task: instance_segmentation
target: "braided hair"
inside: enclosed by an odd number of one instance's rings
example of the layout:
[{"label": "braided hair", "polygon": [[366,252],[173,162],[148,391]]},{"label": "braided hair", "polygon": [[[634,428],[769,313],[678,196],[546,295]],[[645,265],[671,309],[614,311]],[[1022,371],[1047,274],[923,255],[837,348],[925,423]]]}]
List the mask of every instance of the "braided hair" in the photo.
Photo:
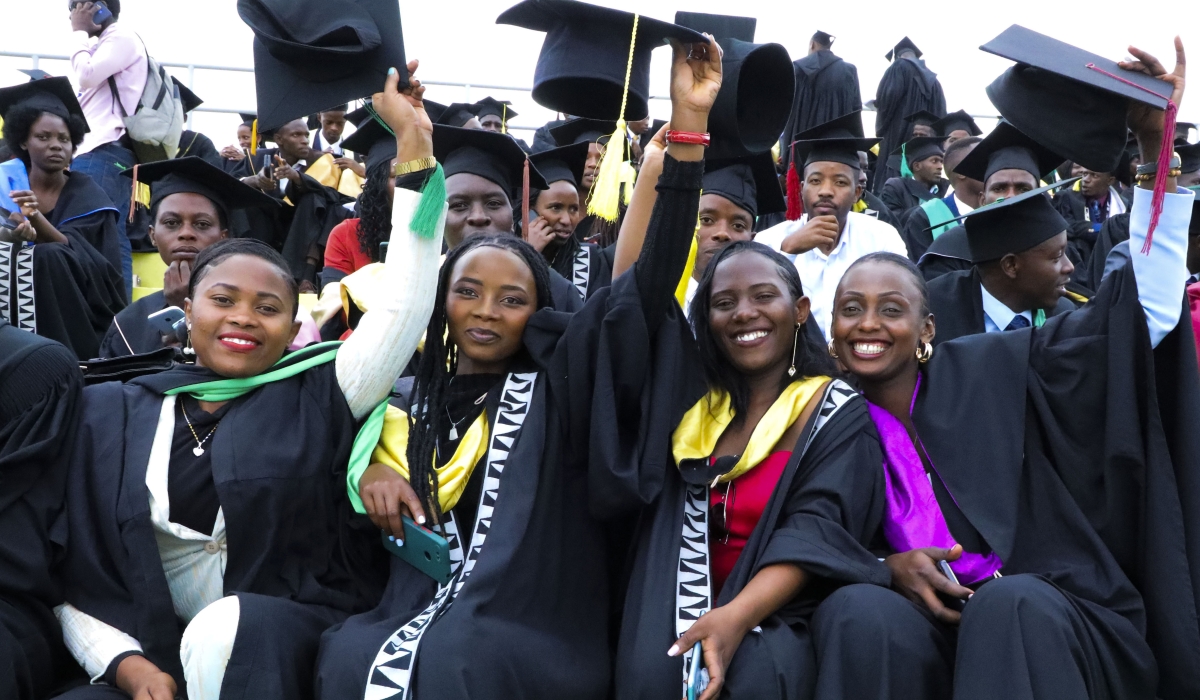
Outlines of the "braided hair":
[{"label": "braided hair", "polygon": [[413,408],[409,421],[409,439],[406,452],[410,475],[410,484],[426,509],[440,523],[442,514],[437,496],[438,478],[434,466],[437,439],[444,431],[446,423],[446,390],[457,369],[457,348],[447,341],[448,322],[446,304],[451,275],[457,263],[470,251],[483,247],[496,248],[510,252],[521,258],[532,273],[536,289],[536,309],[552,306],[549,268],[542,255],[526,242],[511,235],[481,235],[471,237],[448,253],[440,270],[434,307],[425,335],[426,341],[415,376],[411,400]]},{"label": "braided hair", "polygon": [[[709,321],[710,303],[714,273],[722,262],[739,254],[758,254],[773,262],[793,301],[797,300],[804,295],[800,277],[794,265],[780,253],[762,244],[751,241],[737,241],[719,251],[706,268],[690,306],[689,316],[699,349],[701,362],[709,389],[713,391],[724,391],[729,394],[736,424],[743,420],[749,407],[750,389],[745,376],[732,366],[718,343]],[[817,376],[838,376],[837,368],[824,347],[801,328],[792,361],[797,369],[797,377],[782,374],[780,392],[797,378]]]},{"label": "braided hair", "polygon": [[385,160],[371,167],[367,172],[366,181],[359,199],[359,220],[357,236],[360,249],[374,262],[380,262],[380,243],[390,240],[392,229],[391,213],[392,204],[388,191],[391,165],[390,161]]}]

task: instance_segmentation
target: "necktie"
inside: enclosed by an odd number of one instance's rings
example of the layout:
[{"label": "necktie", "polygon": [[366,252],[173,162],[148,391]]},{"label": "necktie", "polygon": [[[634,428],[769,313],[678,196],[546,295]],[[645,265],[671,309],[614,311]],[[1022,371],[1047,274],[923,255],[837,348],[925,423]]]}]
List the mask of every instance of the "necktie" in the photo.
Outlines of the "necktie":
[{"label": "necktie", "polygon": [[1004,330],[1008,331],[1031,327],[1030,326],[1030,322],[1024,315],[1016,315]]}]

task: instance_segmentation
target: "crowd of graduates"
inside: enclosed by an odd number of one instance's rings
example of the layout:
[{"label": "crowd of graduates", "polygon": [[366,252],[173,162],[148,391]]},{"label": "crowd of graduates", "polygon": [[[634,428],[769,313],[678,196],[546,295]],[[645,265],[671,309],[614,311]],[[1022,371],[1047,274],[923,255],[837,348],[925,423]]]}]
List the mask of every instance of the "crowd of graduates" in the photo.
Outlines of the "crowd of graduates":
[{"label": "crowd of graduates", "polygon": [[[70,25],[79,43],[65,77],[28,70],[30,81],[0,88],[0,697],[28,700],[531,698],[653,699],[1200,698],[1200,352],[1200,141],[1178,112],[1185,93],[1185,49],[1176,37],[1174,67],[1135,47],[1118,63],[1014,24],[980,48],[1014,63],[985,87],[1000,120],[986,135],[966,110],[949,111],[939,80],[907,36],[894,46],[874,98],[864,103],[856,68],[834,53],[835,36],[816,31],[803,58],[755,40],[756,19],[680,11],[671,22],[572,0],[522,0],[495,20],[544,37],[530,96],[560,118],[518,139],[509,101],[439,104],[425,98],[422,80],[438,70],[406,55],[395,0],[239,0],[238,13],[253,32],[257,106],[228,137],[184,128],[201,99],[161,68],[114,1],[70,0]],[[650,54],[670,51],[669,120],[649,118]]]}]

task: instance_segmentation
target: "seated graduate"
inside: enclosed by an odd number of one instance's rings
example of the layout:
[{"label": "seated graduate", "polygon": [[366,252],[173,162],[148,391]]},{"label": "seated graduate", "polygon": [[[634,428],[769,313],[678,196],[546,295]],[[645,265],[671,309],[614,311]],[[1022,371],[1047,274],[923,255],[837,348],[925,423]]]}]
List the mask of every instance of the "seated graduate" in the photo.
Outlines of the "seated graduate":
[{"label": "seated graduate", "polygon": [[546,257],[552,269],[571,282],[583,299],[611,283],[615,249],[614,245],[602,248],[594,243],[582,242],[573,235],[584,213],[579,192],[591,146],[582,142],[533,154],[529,158],[549,185],[548,189],[530,189],[529,204],[531,215],[526,240]]},{"label": "seated graduate", "polygon": [[910,259],[916,262],[920,260],[934,240],[957,224],[953,220],[980,206],[983,190],[983,182],[959,174],[954,170],[981,140],[977,137],[959,138],[947,148],[944,158],[944,167],[951,189],[947,196],[927,200],[911,210],[901,230],[901,234],[907,246]]},{"label": "seated graduate", "polygon": [[887,179],[880,191],[880,198],[898,220],[905,221],[909,211],[930,199],[939,199],[947,196],[950,184],[943,176],[943,138],[939,136],[916,136],[900,146],[893,154],[902,160],[901,176]]},{"label": "seated graduate", "polygon": [[[297,330],[297,286],[280,255],[259,241],[232,238],[209,247],[196,258],[185,307],[196,362],[122,383],[99,384],[85,388],[81,423],[68,478],[66,552],[61,572],[67,604],[57,610],[68,648],[96,684],[71,691],[68,698],[170,698],[184,693],[193,700],[234,696],[264,698],[310,698],[319,635],[328,625],[377,605],[387,574],[377,530],[351,507],[344,488],[351,453],[367,456],[376,441],[388,391],[414,350],[433,305],[433,285],[444,217],[437,169],[425,169],[411,182],[433,194],[397,187],[393,221],[412,232],[395,238],[385,268],[390,294],[365,314],[354,337],[339,346],[317,345],[284,355]],[[406,101],[419,80],[402,97],[395,72],[374,102],[396,133],[402,158],[427,162],[432,156],[429,121]],[[358,438],[367,447],[354,453],[355,434],[370,415]]]},{"label": "seated graduate", "polygon": [[[894,590],[850,585],[831,595],[814,616],[814,635],[819,641],[819,682],[839,697],[908,698],[1106,698],[1197,697],[1200,677],[1190,660],[1200,656],[1196,580],[1200,559],[1184,545],[1186,523],[1196,522],[1197,485],[1184,475],[1200,456],[1193,434],[1200,394],[1190,326],[1178,323],[1192,192],[1177,191],[1171,177],[1151,244],[1152,192],[1148,182],[1136,191],[1131,220],[1134,260],[1110,276],[1087,306],[1023,331],[977,335],[932,347],[937,330],[921,278],[908,260],[882,255],[863,258],[843,278],[835,311],[833,351],[862,386],[884,447],[888,489],[883,531],[895,554],[887,558]],[[1163,128],[1162,111],[1133,103],[1128,116],[1145,152],[1157,155]],[[1014,210],[1043,206],[1036,190],[993,206]],[[1112,102],[1118,116],[1126,102],[1096,90],[1077,103]],[[1173,101],[1182,97],[1182,49],[1177,40],[1179,57]],[[1164,72],[1156,60],[1132,48],[1141,65]],[[1118,128],[1114,148],[1125,138]]]},{"label": "seated graduate", "polygon": [[4,139],[27,171],[31,190],[14,190],[10,196],[21,209],[9,218],[15,228],[0,228],[0,315],[17,327],[60,342],[72,350],[81,361],[96,357],[100,341],[115,315],[127,302],[122,277],[117,208],[98,184],[86,174],[67,170],[74,150],[81,143],[88,128],[69,80],[58,76],[0,89],[0,110]]},{"label": "seated graduate", "polygon": [[[687,258],[700,193],[703,151],[697,146],[669,146],[647,249],[628,276],[592,295],[574,315],[553,310],[547,262],[533,247],[509,234],[471,236],[448,253],[439,276],[437,298],[418,372],[390,409],[372,466],[347,478],[351,498],[389,537],[402,538],[401,515],[438,527],[448,540],[454,576],[443,586],[398,557],[394,559],[383,603],[371,613],[355,616],[323,636],[318,671],[318,698],[378,697],[459,698],[475,697],[608,698],[611,670],[609,567],[604,516],[633,517],[647,483],[657,482],[663,461],[640,462],[645,449],[663,451],[672,427],[659,408],[675,385],[650,373],[662,365],[659,337],[668,348],[687,336],[672,295]],[[719,48],[713,43],[673,46],[672,111],[680,128],[703,132],[721,81]],[[642,18],[648,46],[666,36],[704,39],[690,30]],[[626,42],[624,23],[610,33]]]},{"label": "seated graduate", "polygon": [[855,203],[853,211],[866,214],[874,217],[900,230],[902,223],[896,219],[883,201],[873,192],[867,189],[870,177],[869,162],[869,155],[867,151],[859,151],[859,184],[862,189],[859,201]]},{"label": "seated graduate", "polygon": [[601,160],[608,148],[610,139],[616,128],[616,121],[576,117],[568,120],[550,129],[549,133],[559,147],[582,143],[588,143],[588,152],[582,177],[578,184],[578,191],[584,215],[577,224],[575,235],[579,240],[595,242],[604,247],[612,245],[620,228],[619,221],[614,225],[592,214],[586,214]]},{"label": "seated graduate", "polygon": [[206,248],[229,237],[230,212],[255,207],[271,212],[279,209],[277,201],[246,185],[205,161],[195,157],[185,157],[138,166],[137,179],[150,187],[149,239],[166,265],[162,289],[133,302],[115,317],[101,344],[98,357],[107,358],[151,352],[179,342],[172,336],[169,340],[147,320],[149,316],[170,306],[183,308],[196,258]]},{"label": "seated graduate", "polygon": [[75,665],[62,642],[62,634],[52,608],[62,602],[62,585],[51,575],[56,549],[51,537],[52,525],[62,508],[70,451],[76,427],[82,382],[76,356],[63,345],[20,330],[0,317],[0,477],[5,485],[0,507],[0,615],[0,697],[15,700],[38,700],[50,696],[63,680],[72,676]]},{"label": "seated graduate", "polygon": [[793,165],[797,168],[799,191],[789,191],[788,198],[801,206],[788,206],[788,221],[756,234],[755,240],[781,252],[794,262],[811,304],[811,314],[827,338],[834,291],[841,276],[854,260],[868,253],[882,250],[907,255],[906,247],[895,228],[873,217],[853,211],[853,204],[859,200],[859,152],[871,148],[879,139],[864,138],[860,113],[854,112],[800,134],[803,138],[793,144]]},{"label": "seated graduate", "polygon": [[942,143],[943,149],[949,149],[952,144],[959,140],[982,136],[982,131],[972,117],[964,110],[960,109],[945,116],[929,125],[934,135],[939,135],[944,139]]},{"label": "seated graduate", "polygon": [[230,174],[240,178],[259,174],[270,161],[275,149],[265,149],[265,138],[267,134],[258,131],[257,116],[253,113],[239,113],[242,123],[237,126],[237,146],[230,145],[223,148],[220,153],[224,161],[223,169]]}]

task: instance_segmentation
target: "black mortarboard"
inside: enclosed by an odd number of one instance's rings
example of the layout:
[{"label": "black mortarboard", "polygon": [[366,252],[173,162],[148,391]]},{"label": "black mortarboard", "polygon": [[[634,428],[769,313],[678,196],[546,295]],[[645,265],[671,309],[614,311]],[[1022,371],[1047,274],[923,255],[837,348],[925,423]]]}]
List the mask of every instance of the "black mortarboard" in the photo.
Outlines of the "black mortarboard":
[{"label": "black mortarboard", "polygon": [[958,130],[966,131],[971,136],[981,136],[982,131],[971,116],[964,110],[958,110],[943,117],[930,125],[934,130],[935,134],[945,137]]},{"label": "black mortarboard", "polygon": [[588,155],[588,145],[582,142],[536,153],[529,156],[530,161],[534,164],[548,184],[558,181],[567,181],[578,187],[582,179]]},{"label": "black mortarboard", "polygon": [[931,126],[936,123],[940,118],[938,115],[930,111],[923,109],[905,116],[905,122],[910,125],[921,124]]},{"label": "black mortarboard", "polygon": [[910,50],[914,52],[915,56],[919,59],[923,54],[917,46],[906,36],[902,40],[895,45],[885,56],[886,60],[891,61],[896,57],[904,50]]},{"label": "black mortarboard", "polygon": [[239,113],[239,116],[242,120],[242,125],[252,127],[254,122],[257,118],[257,115],[254,113]]},{"label": "black mortarboard", "polygon": [[577,117],[549,130],[556,143],[560,146],[584,142],[599,142],[612,135],[616,127],[616,121],[610,121]]},{"label": "black mortarboard", "polygon": [[1189,140],[1190,132],[1197,129],[1197,125],[1195,123],[1183,122],[1176,122],[1175,129],[1175,139],[1181,139],[1186,142]]},{"label": "black mortarboard", "polygon": [[432,123],[437,123],[438,121],[444,114],[448,108],[448,106],[431,100],[425,99],[422,101],[425,109]]},{"label": "black mortarboard", "polygon": [[[346,112],[345,117],[347,121],[357,127],[370,118],[370,112],[368,111],[367,104],[364,103],[363,105],[351,111]],[[428,110],[428,102],[426,102],[426,107]]]},{"label": "black mortarboard", "polygon": [[945,155],[941,145],[944,140],[940,135],[930,137],[913,137],[891,153],[897,156],[904,155],[910,167],[915,163],[936,155]]},{"label": "black mortarboard", "polygon": [[318,114],[311,114],[306,119],[306,125],[309,130],[314,130],[320,127],[320,120]]},{"label": "black mortarboard", "polygon": [[[154,208],[161,200],[170,195],[180,193],[194,193],[206,197],[225,214],[226,221],[231,211],[247,208],[279,209],[279,201],[244,183],[195,155],[140,165],[136,170],[138,181],[150,186],[150,209]],[[124,171],[132,176],[134,169]]]},{"label": "black mortarboard", "polygon": [[1017,62],[987,87],[987,94],[1002,116],[1028,136],[1070,160],[1096,172],[1112,172],[1118,167],[1127,137],[1126,117],[1129,99],[1164,110],[1172,89],[1169,84],[1139,72],[1121,70],[1115,62],[1014,24],[980,49]]},{"label": "black mortarboard", "polygon": [[836,37],[818,29],[813,35],[812,39],[825,46],[831,46]]},{"label": "black mortarboard", "polygon": [[397,0],[237,0],[238,14],[255,34],[253,45],[258,113],[264,128],[272,128],[349,100],[362,98],[379,91],[385,82],[389,67],[401,71],[401,86],[408,85],[399,8]]},{"label": "black mortarboard", "polygon": [[172,76],[172,79],[177,87],[183,112],[186,114],[205,102],[189,88],[182,83],[179,79]]},{"label": "black mortarboard", "polygon": [[[546,32],[534,75],[532,97],[539,104],[553,111],[600,119],[615,119],[620,116],[629,121],[642,120],[648,113],[650,56],[652,51],[671,38],[687,43],[708,43],[703,36],[692,30],[645,16],[639,16],[631,66],[629,71],[630,41],[633,37],[634,13],[569,0],[525,0],[500,14],[496,22]],[[619,114],[627,74],[629,78],[625,115]]]},{"label": "black mortarboard", "polygon": [[85,123],[85,131],[89,131],[80,105],[69,80],[65,77],[55,77],[31,81],[0,89],[0,118],[6,117],[11,108],[18,105],[27,105],[48,113],[58,116],[65,121],[72,115],[78,116]]},{"label": "black mortarboard", "polygon": [[342,144],[343,149],[351,151],[364,157],[364,165],[369,171],[381,162],[390,162],[397,154],[395,136],[391,133],[374,117],[369,117],[358,124],[354,133],[347,137]]},{"label": "black mortarboard", "polygon": [[666,123],[666,120],[658,119],[654,119],[647,130],[642,133],[639,138],[639,143],[643,150],[647,147],[652,140]]},{"label": "black mortarboard", "polygon": [[972,262],[976,264],[1000,259],[1006,255],[1024,252],[1067,230],[1069,224],[1054,207],[1048,195],[1049,191],[1075,183],[1080,178],[1071,178],[1009,198],[998,200],[958,218],[965,228]]},{"label": "black mortarboard", "polygon": [[785,211],[786,204],[770,151],[755,155],[732,159],[706,159],[702,190],[703,194],[718,194],[750,213],[752,217]]},{"label": "black mortarboard", "polygon": [[1180,169],[1182,173],[1191,173],[1200,170],[1200,143],[1195,144],[1179,145],[1174,148],[1175,152],[1180,156],[1181,162]]},{"label": "black mortarboard", "polygon": [[[488,130],[457,128],[439,124],[434,126],[433,143],[435,156],[442,165],[447,179],[459,173],[470,173],[487,179],[501,186],[511,197],[521,189],[523,171],[526,155],[510,136]],[[530,187],[534,189],[546,189],[548,185],[535,166],[530,166]]]},{"label": "black mortarboard", "polygon": [[860,111],[856,110],[796,135],[796,140],[792,143],[793,155],[793,163],[799,161],[806,166],[814,162],[827,161],[843,163],[856,169],[860,167],[858,151],[868,151],[879,142],[880,138],[864,138]]},{"label": "black mortarboard", "polygon": [[511,109],[511,102],[506,100],[502,101],[488,96],[474,104],[477,109],[476,114],[480,118],[491,115],[500,116],[506,123],[509,118],[518,116],[518,113]]},{"label": "black mortarboard", "polygon": [[1066,159],[1034,141],[1008,122],[1001,120],[989,135],[980,142],[955,168],[956,174],[983,182],[987,181],[995,172],[1007,169],[1019,169],[1030,173],[1036,180],[1040,180],[1058,167]]},{"label": "black mortarboard", "polygon": [[677,11],[674,18],[675,24],[699,32],[709,34],[723,46],[726,39],[735,39],[745,42],[754,42],[757,18],[695,12]]},{"label": "black mortarboard", "polygon": [[51,77],[54,77],[42,69],[19,69],[19,71],[27,75],[32,80],[39,80]]},{"label": "black mortarboard", "polygon": [[452,103],[445,108],[440,116],[435,120],[431,119],[435,123],[455,127],[461,127],[477,115],[478,111],[478,105],[471,103]]}]

